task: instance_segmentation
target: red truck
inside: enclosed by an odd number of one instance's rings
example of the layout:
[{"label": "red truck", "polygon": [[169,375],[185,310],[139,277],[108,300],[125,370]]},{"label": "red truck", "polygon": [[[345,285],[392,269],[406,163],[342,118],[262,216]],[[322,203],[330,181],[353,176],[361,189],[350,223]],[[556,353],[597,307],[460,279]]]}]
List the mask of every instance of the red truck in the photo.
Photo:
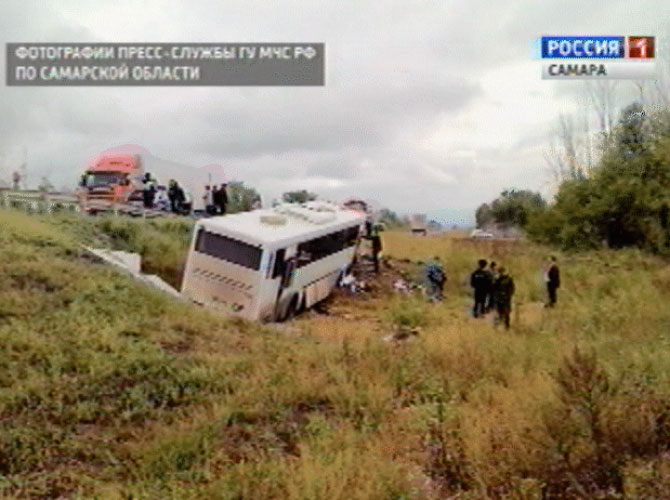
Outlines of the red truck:
[{"label": "red truck", "polygon": [[114,203],[126,203],[133,192],[141,188],[141,169],[138,155],[112,155],[98,157],[88,168],[82,178],[80,187],[84,190],[83,194],[87,202],[99,200]]},{"label": "red truck", "polygon": [[89,213],[108,209],[112,205],[128,204],[130,202],[141,202],[142,177],[149,172],[157,183],[160,190],[164,190],[172,178],[178,182],[191,202],[191,208],[195,211],[205,211],[205,185],[220,185],[226,181],[222,166],[216,165],[209,165],[197,168],[157,158],[142,148],[134,146],[124,146],[103,152],[90,163],[81,179],[80,186],[80,201]]}]

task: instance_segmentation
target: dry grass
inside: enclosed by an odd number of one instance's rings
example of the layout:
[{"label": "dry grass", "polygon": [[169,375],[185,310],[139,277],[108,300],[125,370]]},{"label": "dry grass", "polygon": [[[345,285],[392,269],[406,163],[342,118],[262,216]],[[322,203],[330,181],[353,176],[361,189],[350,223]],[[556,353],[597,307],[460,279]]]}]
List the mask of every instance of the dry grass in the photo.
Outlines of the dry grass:
[{"label": "dry grass", "polygon": [[[446,262],[449,277],[446,302],[434,305],[419,299],[380,294],[364,301],[346,297],[331,304],[331,315],[306,314],[283,331],[220,317],[198,308],[176,303],[80,256],[78,241],[143,251],[163,273],[177,273],[188,237],[188,225],[69,218],[41,219],[0,211],[0,489],[7,498],[352,499],[427,499],[664,498],[670,485],[668,447],[670,436],[669,376],[670,289],[665,262],[634,252],[603,252],[560,257],[564,284],[556,311],[542,310],[543,292],[538,273],[549,250],[522,242],[475,242],[451,237],[419,237],[385,232],[385,255],[414,263],[438,255]],[[488,321],[470,319],[467,277],[479,257],[491,258],[509,267],[517,283],[516,313],[511,331],[496,330]],[[420,335],[400,344],[380,341],[398,323],[420,325]],[[163,242],[156,251],[151,240]]]}]

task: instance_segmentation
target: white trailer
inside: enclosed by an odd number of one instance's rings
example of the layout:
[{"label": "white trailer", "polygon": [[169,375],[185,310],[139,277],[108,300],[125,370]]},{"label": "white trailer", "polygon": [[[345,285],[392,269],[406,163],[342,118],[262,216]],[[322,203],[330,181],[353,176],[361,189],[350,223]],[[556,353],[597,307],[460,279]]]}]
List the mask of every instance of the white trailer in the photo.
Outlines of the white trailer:
[{"label": "white trailer", "polygon": [[321,202],[309,202],[304,204],[283,204],[278,207],[198,220],[195,227],[182,284],[182,294],[195,302],[232,313],[251,320],[270,321],[283,320],[327,297],[352,263],[365,219],[364,214]]},{"label": "white trailer", "polygon": [[177,163],[159,158],[149,154],[139,154],[137,156],[142,174],[149,172],[157,181],[159,185],[167,186],[170,179],[175,179],[192,199],[192,208],[196,211],[204,211],[206,207],[204,202],[205,188],[206,185],[215,185],[219,186],[226,181],[222,167],[215,165],[210,165],[198,168]]}]

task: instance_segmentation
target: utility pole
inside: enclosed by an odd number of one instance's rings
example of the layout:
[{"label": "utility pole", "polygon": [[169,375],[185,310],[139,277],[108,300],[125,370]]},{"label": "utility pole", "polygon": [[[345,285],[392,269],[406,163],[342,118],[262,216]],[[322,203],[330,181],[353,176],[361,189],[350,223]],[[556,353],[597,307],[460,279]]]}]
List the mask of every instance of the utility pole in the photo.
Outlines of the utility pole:
[{"label": "utility pole", "polygon": [[25,146],[23,148],[23,162],[20,168],[21,174],[21,179],[23,186],[23,190],[27,190],[27,150]]}]

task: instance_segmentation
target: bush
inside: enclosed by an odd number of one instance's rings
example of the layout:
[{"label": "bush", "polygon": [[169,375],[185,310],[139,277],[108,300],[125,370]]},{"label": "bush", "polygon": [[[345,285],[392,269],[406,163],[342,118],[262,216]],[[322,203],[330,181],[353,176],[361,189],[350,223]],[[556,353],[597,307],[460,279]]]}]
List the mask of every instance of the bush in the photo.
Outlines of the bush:
[{"label": "bush", "polygon": [[559,245],[565,249],[582,249],[596,248],[604,242],[611,248],[638,247],[663,255],[670,255],[670,134],[665,121],[655,118],[649,119],[644,117],[636,106],[631,106],[625,110],[610,142],[606,143],[602,159],[589,178],[565,180],[560,186],[554,203],[546,212],[533,215],[527,228],[529,235],[537,241]]}]

